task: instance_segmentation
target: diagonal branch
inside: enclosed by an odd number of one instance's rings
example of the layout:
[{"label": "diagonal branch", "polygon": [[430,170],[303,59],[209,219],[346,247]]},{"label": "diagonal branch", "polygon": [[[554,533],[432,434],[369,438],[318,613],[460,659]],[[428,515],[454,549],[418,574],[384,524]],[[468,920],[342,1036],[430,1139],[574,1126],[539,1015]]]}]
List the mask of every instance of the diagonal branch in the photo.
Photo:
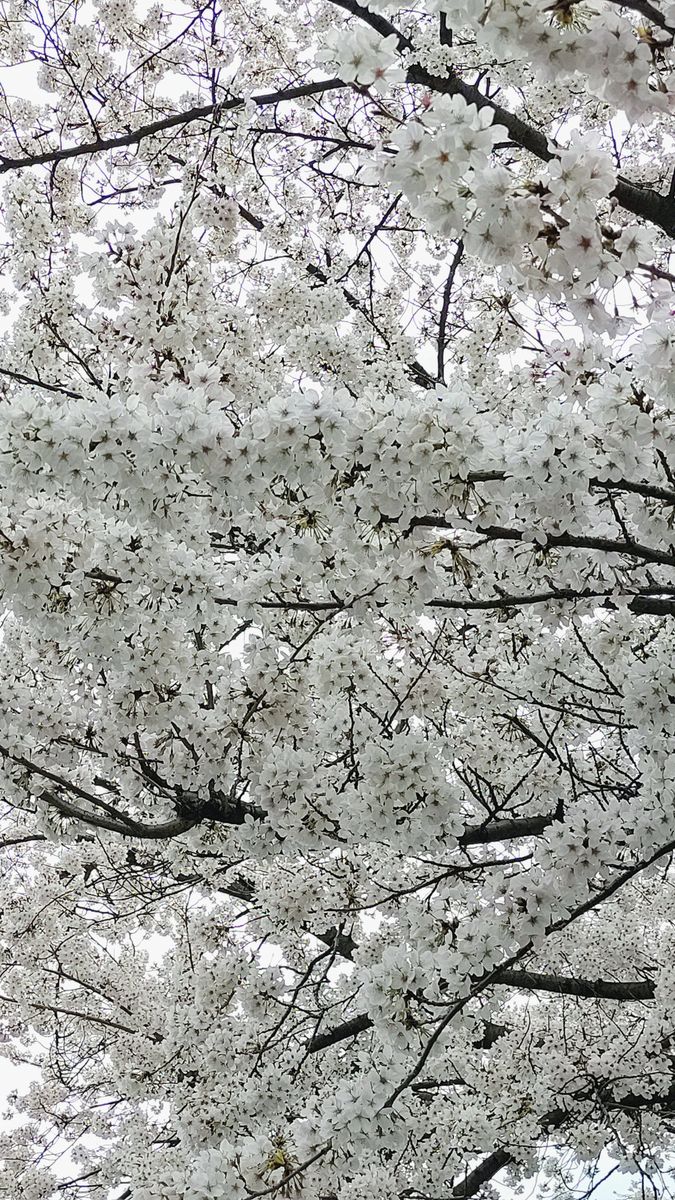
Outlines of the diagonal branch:
[{"label": "diagonal branch", "polygon": [[467,1200],[474,1195],[502,1169],[514,1162],[512,1155],[504,1149],[499,1148],[484,1159],[472,1170],[466,1173],[462,1181],[455,1185],[450,1194],[451,1200]]},{"label": "diagonal branch", "polygon": [[629,9],[638,13],[647,21],[651,23],[660,29],[672,35],[675,34],[675,27],[667,23],[665,18],[661,12],[648,0],[609,0],[610,3],[620,8]]},{"label": "diagonal branch", "polygon": [[[645,1000],[653,997],[653,986],[647,980],[623,984],[612,981],[589,981],[550,976],[519,970],[514,971],[511,965],[531,950],[531,942],[526,944],[501,969],[497,967],[476,982],[471,991],[471,995],[476,995],[490,986],[521,986],[533,990],[555,991],[587,998],[599,997],[598,986],[604,991],[604,998],[624,1000]],[[549,925],[546,931],[549,934],[566,928],[581,916],[597,907],[642,871],[675,850],[675,841],[671,841],[656,850],[653,854],[630,867],[605,888],[572,911],[569,916]],[[373,1021],[364,1013],[309,1041],[309,1053],[325,1048],[320,1039],[331,1038],[324,1045],[330,1045],[372,1027]],[[397,1089],[387,1104],[387,1108],[399,1094],[414,1081],[440,1034],[465,1000],[461,1000],[452,1006],[430,1039],[416,1067]],[[560,987],[562,979],[566,986]],[[551,985],[556,978],[556,987]],[[363,1027],[357,1029],[357,1022]]]},{"label": "diagonal branch", "polygon": [[[627,982],[608,980],[587,980],[558,975],[510,969],[496,972],[490,980],[490,986],[506,986],[525,990],[540,991],[591,999],[606,999],[631,1002],[652,1000],[655,993],[654,984],[649,981],[635,981]],[[374,1021],[366,1014],[360,1014],[312,1038],[308,1047],[308,1053],[316,1053],[340,1042],[351,1038],[373,1027]]]},{"label": "diagonal branch", "polygon": [[[408,68],[407,78],[409,83],[421,85],[432,91],[447,95],[461,95],[467,103],[476,105],[478,109],[488,108],[492,111],[494,123],[505,127],[514,143],[543,161],[550,161],[554,156],[545,133],[531,125],[483,94],[478,87],[465,81],[450,67],[446,76],[435,76],[417,63]],[[668,194],[664,195],[651,188],[635,184],[620,176],[612,194],[624,209],[658,226],[671,237],[675,237],[675,199]],[[383,16],[371,12],[354,0],[330,0],[333,4],[363,21],[384,37],[397,36],[399,51],[414,50],[414,44]],[[645,4],[657,15],[657,10],[646,0],[637,0],[628,6],[642,12]]]},{"label": "diagonal branch", "polygon": [[96,1024],[132,1035],[138,1035],[138,1030],[110,1019],[96,1015],[82,1012],[76,1009],[30,1000],[17,999],[0,994],[0,1002],[9,1005],[19,1005],[27,1002],[29,1007],[37,1011],[48,1012],[58,1015],[71,1016],[87,1022]]},{"label": "diagonal branch", "polygon": [[464,252],[464,244],[461,237],[457,242],[454,256],[450,265],[445,285],[438,325],[437,350],[437,380],[445,384],[445,353],[447,338],[447,323],[451,296],[457,271]]},{"label": "diagonal branch", "polygon": [[5,367],[0,367],[0,375],[4,376],[13,380],[39,389],[62,394],[73,399],[83,399],[82,393],[71,390],[62,385],[47,382],[35,377],[29,376]]},{"label": "diagonal branch", "polygon": [[[138,144],[146,138],[211,117],[220,113],[245,106],[247,100],[242,97],[232,97],[225,100],[196,107],[155,120],[126,133],[81,144],[14,158],[0,155],[0,174],[35,166],[55,163],[74,158],[98,154],[109,150],[130,147]],[[333,78],[251,97],[252,102],[263,107],[350,86],[337,78]]]}]

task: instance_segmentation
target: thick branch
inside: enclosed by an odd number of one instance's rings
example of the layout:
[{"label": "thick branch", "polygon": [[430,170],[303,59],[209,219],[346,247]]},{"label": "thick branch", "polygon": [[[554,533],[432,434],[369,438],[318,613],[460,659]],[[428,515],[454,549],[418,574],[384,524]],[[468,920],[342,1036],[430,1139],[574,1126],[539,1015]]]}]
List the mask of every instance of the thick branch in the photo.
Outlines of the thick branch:
[{"label": "thick branch", "polygon": [[[373,1020],[365,1014],[360,1014],[355,1017],[313,1037],[307,1047],[307,1052],[313,1054],[349,1038],[358,1036],[361,1032],[365,1032],[373,1026]],[[487,1020],[483,1023],[483,1033],[473,1044],[477,1049],[489,1049],[508,1031],[506,1027]]]},{"label": "thick branch", "polygon": [[[487,97],[478,88],[462,79],[450,68],[446,76],[435,76],[419,65],[409,67],[407,77],[409,83],[420,85],[441,94],[462,96],[468,104],[475,104],[479,109],[488,108],[493,112],[493,122],[506,128],[513,142],[542,161],[549,161],[554,157],[546,134]],[[620,177],[612,194],[624,209],[660,227],[671,237],[675,236],[675,199],[668,194],[663,195],[648,187],[640,186]],[[413,43],[385,18],[370,11],[353,0],[330,0],[333,4],[365,22],[384,37],[396,34],[400,51],[414,49]],[[642,12],[645,4],[652,9],[647,0],[636,0],[631,6]]]},{"label": "thick branch", "polygon": [[546,814],[527,817],[495,820],[474,828],[467,828],[457,841],[460,847],[482,845],[524,837],[537,836],[543,833],[556,819],[555,814]]},{"label": "thick branch", "polygon": [[[106,829],[127,837],[161,840],[177,836],[206,821],[233,826],[242,825],[248,817],[258,821],[267,821],[268,813],[258,805],[242,800],[225,800],[215,804],[210,797],[203,799],[193,793],[181,792],[176,796],[176,805],[181,809],[177,816],[156,824],[145,823],[118,810],[76,785],[72,785],[52,772],[25,759],[13,758],[29,771],[48,778],[63,789],[70,790],[86,803],[101,805],[105,812],[90,812],[74,804],[59,793],[45,790],[40,797],[65,816],[81,821],[95,828]],[[474,827],[467,827],[458,840],[459,847],[481,845],[540,834],[556,819],[554,814],[500,819]]]},{"label": "thick branch", "polygon": [[149,824],[120,813],[120,820],[99,813],[91,813],[81,809],[63,797],[52,792],[44,792],[41,797],[64,816],[81,821],[95,828],[102,828],[123,836],[147,840],[164,840],[181,835],[205,820],[214,820],[219,823],[234,826],[242,825],[249,815],[255,820],[267,819],[267,814],[256,806],[242,801],[222,806],[216,813],[209,803],[207,817],[202,811],[197,802],[190,817],[177,816],[156,824]]},{"label": "thick branch", "polygon": [[471,1171],[467,1173],[462,1181],[454,1186],[450,1194],[453,1200],[466,1200],[474,1195],[501,1170],[514,1161],[511,1155],[505,1150],[500,1148],[489,1155]]},{"label": "thick branch", "polygon": [[325,1032],[314,1036],[310,1041],[307,1047],[307,1052],[311,1054],[316,1053],[346,1039],[356,1036],[373,1027],[373,1020],[366,1014],[361,1014],[340,1024]]},{"label": "thick branch", "polygon": [[541,991],[592,999],[608,999],[620,1001],[644,1001],[653,999],[655,994],[654,983],[647,981],[621,982],[617,981],[576,979],[556,974],[545,974],[523,970],[506,970],[493,982],[499,985],[505,985],[525,990]]},{"label": "thick branch", "polygon": [[187,831],[195,825],[196,821],[187,821],[177,817],[161,823],[150,825],[125,817],[124,822],[118,821],[99,813],[89,813],[80,809],[62,797],[50,792],[46,792],[40,797],[63,816],[80,821],[95,828],[105,829],[125,837],[159,840],[175,837]]},{"label": "thick branch", "polygon": [[[523,970],[506,969],[495,974],[490,981],[490,986],[507,986],[524,990],[541,991],[592,999],[610,999],[620,1001],[646,1001],[654,998],[654,985],[648,981],[623,982],[600,980],[593,981],[551,974],[545,974]],[[360,1014],[313,1038],[309,1043],[308,1052],[315,1053],[372,1028],[374,1022],[365,1014]]]},{"label": "thick branch", "polygon": [[[672,1111],[675,1104],[675,1086],[671,1087],[666,1094],[655,1097],[646,1097],[636,1093],[616,1099],[612,1092],[611,1085],[604,1085],[594,1091],[593,1098],[598,1098],[608,1110],[619,1110],[625,1113],[633,1111],[639,1112],[644,1110],[660,1112],[666,1114]],[[482,1186],[494,1178],[500,1170],[512,1163],[515,1159],[505,1149],[498,1148],[467,1174],[463,1180],[455,1186],[450,1194],[453,1200],[467,1200],[478,1192]],[[562,1127],[569,1119],[570,1113],[561,1108],[549,1112],[538,1120],[544,1134],[548,1134]]]}]

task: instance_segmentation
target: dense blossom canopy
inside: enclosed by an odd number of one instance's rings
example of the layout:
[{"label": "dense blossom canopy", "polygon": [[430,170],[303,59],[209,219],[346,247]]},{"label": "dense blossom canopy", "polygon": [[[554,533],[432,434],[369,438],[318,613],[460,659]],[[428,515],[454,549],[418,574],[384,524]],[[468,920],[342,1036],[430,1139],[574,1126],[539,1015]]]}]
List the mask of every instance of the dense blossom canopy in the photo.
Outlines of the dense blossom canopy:
[{"label": "dense blossom canopy", "polygon": [[149,6],[140,0],[1,0],[0,144],[3,343],[0,353],[0,669],[1,1055],[23,1065],[0,1141],[0,1195],[28,1200],[238,1200],[257,1195],[329,1200],[462,1200],[538,1174],[541,1194],[563,1197],[576,1169],[592,1184],[610,1164],[622,1194],[663,1195],[675,1131],[675,334],[670,245],[675,229],[675,5],[644,0],[371,0],[245,0]]}]

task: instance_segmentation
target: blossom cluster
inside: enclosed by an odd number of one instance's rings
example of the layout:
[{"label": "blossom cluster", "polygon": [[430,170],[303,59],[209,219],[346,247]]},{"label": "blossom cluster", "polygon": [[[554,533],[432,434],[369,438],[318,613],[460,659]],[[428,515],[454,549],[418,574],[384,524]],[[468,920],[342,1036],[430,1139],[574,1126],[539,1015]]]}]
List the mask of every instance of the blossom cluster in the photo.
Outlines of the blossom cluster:
[{"label": "blossom cluster", "polygon": [[321,1],[175,12],[113,0],[67,7],[48,28],[38,9],[4,0],[0,23],[3,55],[37,63],[35,94],[0,111],[4,341],[0,353],[0,765],[1,1055],[31,1076],[8,1102],[15,1123],[0,1135],[0,1193],[39,1200],[241,1200],[254,1194],[356,1200],[476,1194],[493,1180],[518,1186],[545,1161],[554,1183],[604,1151],[659,1195],[658,1172],[672,1151],[675,762],[674,326],[669,183],[672,12],[650,30],[614,5],[433,0],[424,6]]}]

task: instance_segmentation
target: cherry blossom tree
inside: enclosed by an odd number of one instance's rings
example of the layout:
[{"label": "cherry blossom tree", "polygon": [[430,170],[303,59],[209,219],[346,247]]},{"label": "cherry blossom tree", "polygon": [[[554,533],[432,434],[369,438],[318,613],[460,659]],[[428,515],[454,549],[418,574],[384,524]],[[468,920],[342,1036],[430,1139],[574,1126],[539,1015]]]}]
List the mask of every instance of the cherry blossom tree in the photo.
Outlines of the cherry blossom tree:
[{"label": "cherry blossom tree", "polygon": [[2,324],[0,430],[1,1053],[31,1080],[12,1097],[1,1142],[0,1195],[27,1200],[237,1200],[260,1195],[318,1200],[467,1200],[538,1175],[538,1196],[565,1197],[575,1168],[595,1187],[608,1162],[624,1194],[665,1196],[675,1132],[675,456],[675,329],[670,247],[675,228],[675,5],[644,0],[414,0],[317,0],[155,5],[119,0],[1,0]]}]

